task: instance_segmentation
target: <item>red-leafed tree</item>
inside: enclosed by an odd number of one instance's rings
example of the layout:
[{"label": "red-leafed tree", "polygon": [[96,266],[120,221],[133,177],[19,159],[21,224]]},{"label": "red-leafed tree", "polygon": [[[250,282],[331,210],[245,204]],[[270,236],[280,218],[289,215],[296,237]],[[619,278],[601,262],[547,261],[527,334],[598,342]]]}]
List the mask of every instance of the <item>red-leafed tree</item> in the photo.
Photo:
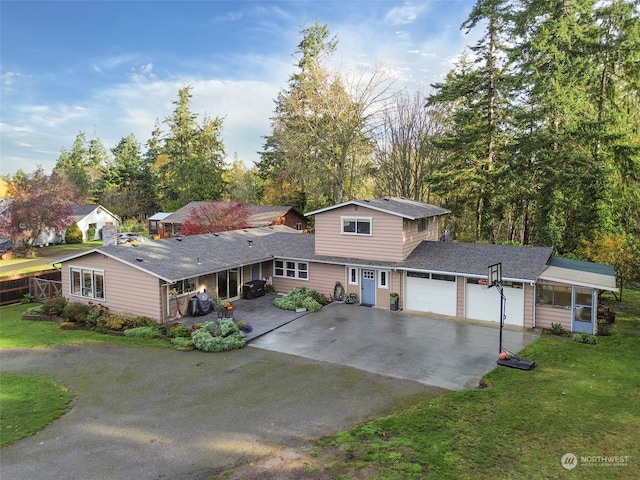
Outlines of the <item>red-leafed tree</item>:
[{"label": "red-leafed tree", "polygon": [[8,191],[10,198],[0,213],[0,235],[9,238],[19,246],[27,247],[32,246],[39,236],[46,231],[62,232],[74,222],[72,216],[74,195],[72,189],[57,174],[47,175],[40,166],[36,171],[31,174],[17,177],[9,184]]},{"label": "red-leafed tree", "polygon": [[243,204],[236,202],[212,202],[201,206],[192,208],[189,216],[180,229],[180,233],[184,236],[242,229],[250,226],[247,222],[249,211]]}]

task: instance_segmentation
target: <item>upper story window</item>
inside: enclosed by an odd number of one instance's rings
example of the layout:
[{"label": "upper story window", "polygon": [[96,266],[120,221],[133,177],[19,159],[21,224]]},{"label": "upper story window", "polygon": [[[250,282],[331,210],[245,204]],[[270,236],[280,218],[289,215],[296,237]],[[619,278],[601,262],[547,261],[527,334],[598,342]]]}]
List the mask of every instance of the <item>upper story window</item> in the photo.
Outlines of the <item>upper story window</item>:
[{"label": "upper story window", "polygon": [[71,295],[81,296],[87,298],[101,300],[105,300],[104,276],[104,272],[100,270],[95,270],[91,269],[71,267],[70,269]]},{"label": "upper story window", "polygon": [[352,235],[372,235],[372,217],[341,217],[342,225],[342,233]]},{"label": "upper story window", "polygon": [[428,218],[422,218],[418,219],[418,232],[423,232],[428,230]]}]

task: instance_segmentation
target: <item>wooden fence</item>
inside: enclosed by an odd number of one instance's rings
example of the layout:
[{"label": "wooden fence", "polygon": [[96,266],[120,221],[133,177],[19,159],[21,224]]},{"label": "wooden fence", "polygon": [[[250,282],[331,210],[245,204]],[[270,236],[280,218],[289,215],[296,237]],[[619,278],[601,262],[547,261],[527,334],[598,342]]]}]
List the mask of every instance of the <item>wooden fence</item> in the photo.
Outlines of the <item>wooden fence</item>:
[{"label": "wooden fence", "polygon": [[23,300],[25,294],[30,294],[38,301],[43,301],[51,297],[61,290],[61,272],[57,270],[52,271],[39,272],[0,279],[0,306],[19,303]]}]

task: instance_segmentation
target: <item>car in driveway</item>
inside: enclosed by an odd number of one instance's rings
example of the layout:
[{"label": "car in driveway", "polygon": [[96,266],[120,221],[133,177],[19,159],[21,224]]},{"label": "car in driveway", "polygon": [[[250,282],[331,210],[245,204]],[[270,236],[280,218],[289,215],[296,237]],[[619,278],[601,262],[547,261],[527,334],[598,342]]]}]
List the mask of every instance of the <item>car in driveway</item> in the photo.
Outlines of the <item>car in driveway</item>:
[{"label": "car in driveway", "polygon": [[120,244],[131,243],[136,242],[140,242],[144,240],[144,237],[143,237],[137,233],[133,232],[121,232],[123,233],[118,233],[117,238],[117,243]]}]

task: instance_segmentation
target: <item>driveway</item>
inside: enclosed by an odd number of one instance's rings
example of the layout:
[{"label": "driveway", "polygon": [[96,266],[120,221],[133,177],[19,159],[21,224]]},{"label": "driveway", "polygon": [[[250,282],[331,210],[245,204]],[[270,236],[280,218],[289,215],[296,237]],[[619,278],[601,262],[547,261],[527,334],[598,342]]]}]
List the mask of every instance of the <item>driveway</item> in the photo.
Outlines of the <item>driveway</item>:
[{"label": "driveway", "polygon": [[[201,479],[273,453],[282,446],[296,446],[389,413],[393,408],[409,406],[452,389],[474,388],[483,374],[494,368],[498,347],[498,329],[427,318],[423,316],[341,304],[331,304],[318,313],[297,316],[265,308],[260,314],[259,301],[251,301],[252,313],[238,301],[236,312],[263,334],[253,339],[247,348],[221,354],[111,345],[76,346],[33,350],[0,350],[2,372],[41,376],[59,381],[77,394],[72,410],[39,433],[2,449],[2,477],[17,480],[97,479]],[[536,337],[528,333],[505,331],[505,345],[514,352]],[[268,308],[269,297],[262,300]]]},{"label": "driveway", "polygon": [[[339,365],[349,366],[361,370],[400,379],[410,380],[451,390],[461,390],[477,387],[481,378],[495,367],[499,349],[499,330],[496,325],[474,323],[456,320],[433,319],[425,315],[391,311],[362,306],[333,303],[323,308],[320,312],[306,315],[250,342],[250,346],[294,355]],[[515,354],[538,337],[537,332],[503,329],[503,346]]]}]

